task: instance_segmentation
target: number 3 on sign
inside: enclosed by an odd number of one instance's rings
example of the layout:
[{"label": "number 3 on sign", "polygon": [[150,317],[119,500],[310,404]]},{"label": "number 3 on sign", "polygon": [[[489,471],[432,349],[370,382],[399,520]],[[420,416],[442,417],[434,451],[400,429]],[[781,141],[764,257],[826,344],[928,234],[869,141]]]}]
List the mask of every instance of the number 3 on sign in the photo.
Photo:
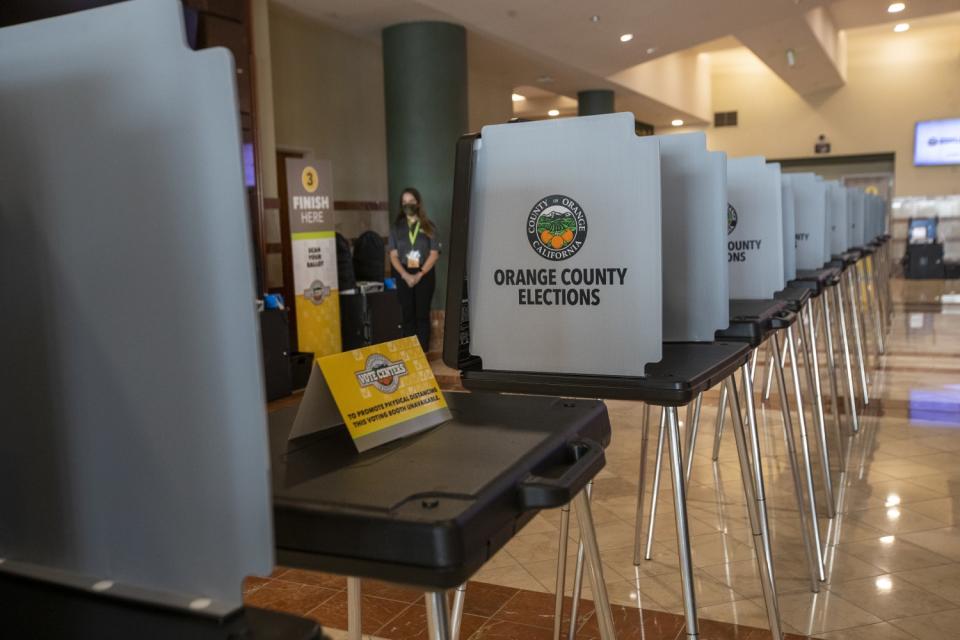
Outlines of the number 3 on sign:
[{"label": "number 3 on sign", "polygon": [[316,170],[313,166],[308,166],[303,169],[301,177],[302,186],[308,193],[312,193],[316,191],[318,187],[318,175]]}]

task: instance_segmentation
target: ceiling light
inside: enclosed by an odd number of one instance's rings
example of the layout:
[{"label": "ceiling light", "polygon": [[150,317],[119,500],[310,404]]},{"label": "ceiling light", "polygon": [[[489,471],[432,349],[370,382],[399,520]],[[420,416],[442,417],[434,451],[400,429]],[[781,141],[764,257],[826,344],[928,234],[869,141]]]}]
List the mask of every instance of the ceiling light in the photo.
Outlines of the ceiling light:
[{"label": "ceiling light", "polygon": [[548,84],[553,82],[553,77],[547,74],[543,74],[545,75],[542,75],[537,78],[537,82],[543,84]]},{"label": "ceiling light", "polygon": [[675,119],[671,121],[672,126],[678,127],[683,126],[684,122],[682,119]]},{"label": "ceiling light", "polygon": [[905,9],[906,5],[901,2],[897,2],[889,5],[887,11],[892,14],[901,12]]},{"label": "ceiling light", "polygon": [[796,55],[795,50],[791,48],[786,50],[786,60],[789,67],[795,67],[796,63]]},{"label": "ceiling light", "polygon": [[900,23],[894,26],[894,32],[900,33],[908,31],[910,27],[909,23]]},{"label": "ceiling light", "polygon": [[548,115],[551,117],[556,117],[560,114],[559,110],[555,109],[552,109],[548,111]]},{"label": "ceiling light", "polygon": [[657,47],[651,47],[647,48],[646,52],[648,55],[651,54],[655,53],[657,51]]},{"label": "ceiling light", "polygon": [[595,23],[599,22],[600,18],[600,16],[598,15],[593,15],[590,17],[590,21],[594,23]]},{"label": "ceiling light", "polygon": [[526,97],[522,95],[517,93],[513,93],[512,96],[512,101],[515,102],[521,102],[526,100]]},{"label": "ceiling light", "polygon": [[631,41],[633,38],[633,34],[628,33],[620,36],[620,41],[625,43]]}]

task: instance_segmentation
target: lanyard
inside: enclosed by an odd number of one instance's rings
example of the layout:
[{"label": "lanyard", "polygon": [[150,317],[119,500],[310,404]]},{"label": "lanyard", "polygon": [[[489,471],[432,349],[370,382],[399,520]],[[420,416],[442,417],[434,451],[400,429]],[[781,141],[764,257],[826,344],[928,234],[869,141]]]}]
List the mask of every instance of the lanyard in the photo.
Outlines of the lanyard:
[{"label": "lanyard", "polygon": [[420,231],[421,226],[419,220],[412,232],[408,226],[408,235],[410,242],[411,248],[412,250],[414,246]]}]

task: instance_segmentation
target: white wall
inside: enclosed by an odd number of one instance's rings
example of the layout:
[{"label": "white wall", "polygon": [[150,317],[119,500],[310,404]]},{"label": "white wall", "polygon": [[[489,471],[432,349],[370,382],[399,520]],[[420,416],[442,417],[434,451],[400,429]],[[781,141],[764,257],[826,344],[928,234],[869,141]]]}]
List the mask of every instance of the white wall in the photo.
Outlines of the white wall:
[{"label": "white wall", "polygon": [[739,127],[707,129],[709,147],[737,156],[761,154],[772,158],[811,157],[816,136],[825,133],[832,144],[832,155],[895,152],[896,196],[960,194],[960,167],[914,167],[912,162],[914,123],[918,120],[960,116],[960,16],[951,13],[952,19],[927,19],[906,33],[894,34],[889,25],[847,32],[847,84],[841,88],[807,96],[798,95],[744,47],[711,54],[713,111],[739,111]]}]

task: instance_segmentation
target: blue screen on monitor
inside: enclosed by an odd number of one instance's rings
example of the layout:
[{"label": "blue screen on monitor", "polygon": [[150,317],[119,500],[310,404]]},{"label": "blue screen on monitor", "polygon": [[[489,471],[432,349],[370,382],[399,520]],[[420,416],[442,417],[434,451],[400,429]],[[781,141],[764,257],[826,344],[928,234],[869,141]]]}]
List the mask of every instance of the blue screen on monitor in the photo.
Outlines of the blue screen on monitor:
[{"label": "blue screen on monitor", "polygon": [[925,121],[917,122],[915,129],[915,144],[914,165],[919,166],[952,165],[960,164],[960,118],[950,119]]}]

